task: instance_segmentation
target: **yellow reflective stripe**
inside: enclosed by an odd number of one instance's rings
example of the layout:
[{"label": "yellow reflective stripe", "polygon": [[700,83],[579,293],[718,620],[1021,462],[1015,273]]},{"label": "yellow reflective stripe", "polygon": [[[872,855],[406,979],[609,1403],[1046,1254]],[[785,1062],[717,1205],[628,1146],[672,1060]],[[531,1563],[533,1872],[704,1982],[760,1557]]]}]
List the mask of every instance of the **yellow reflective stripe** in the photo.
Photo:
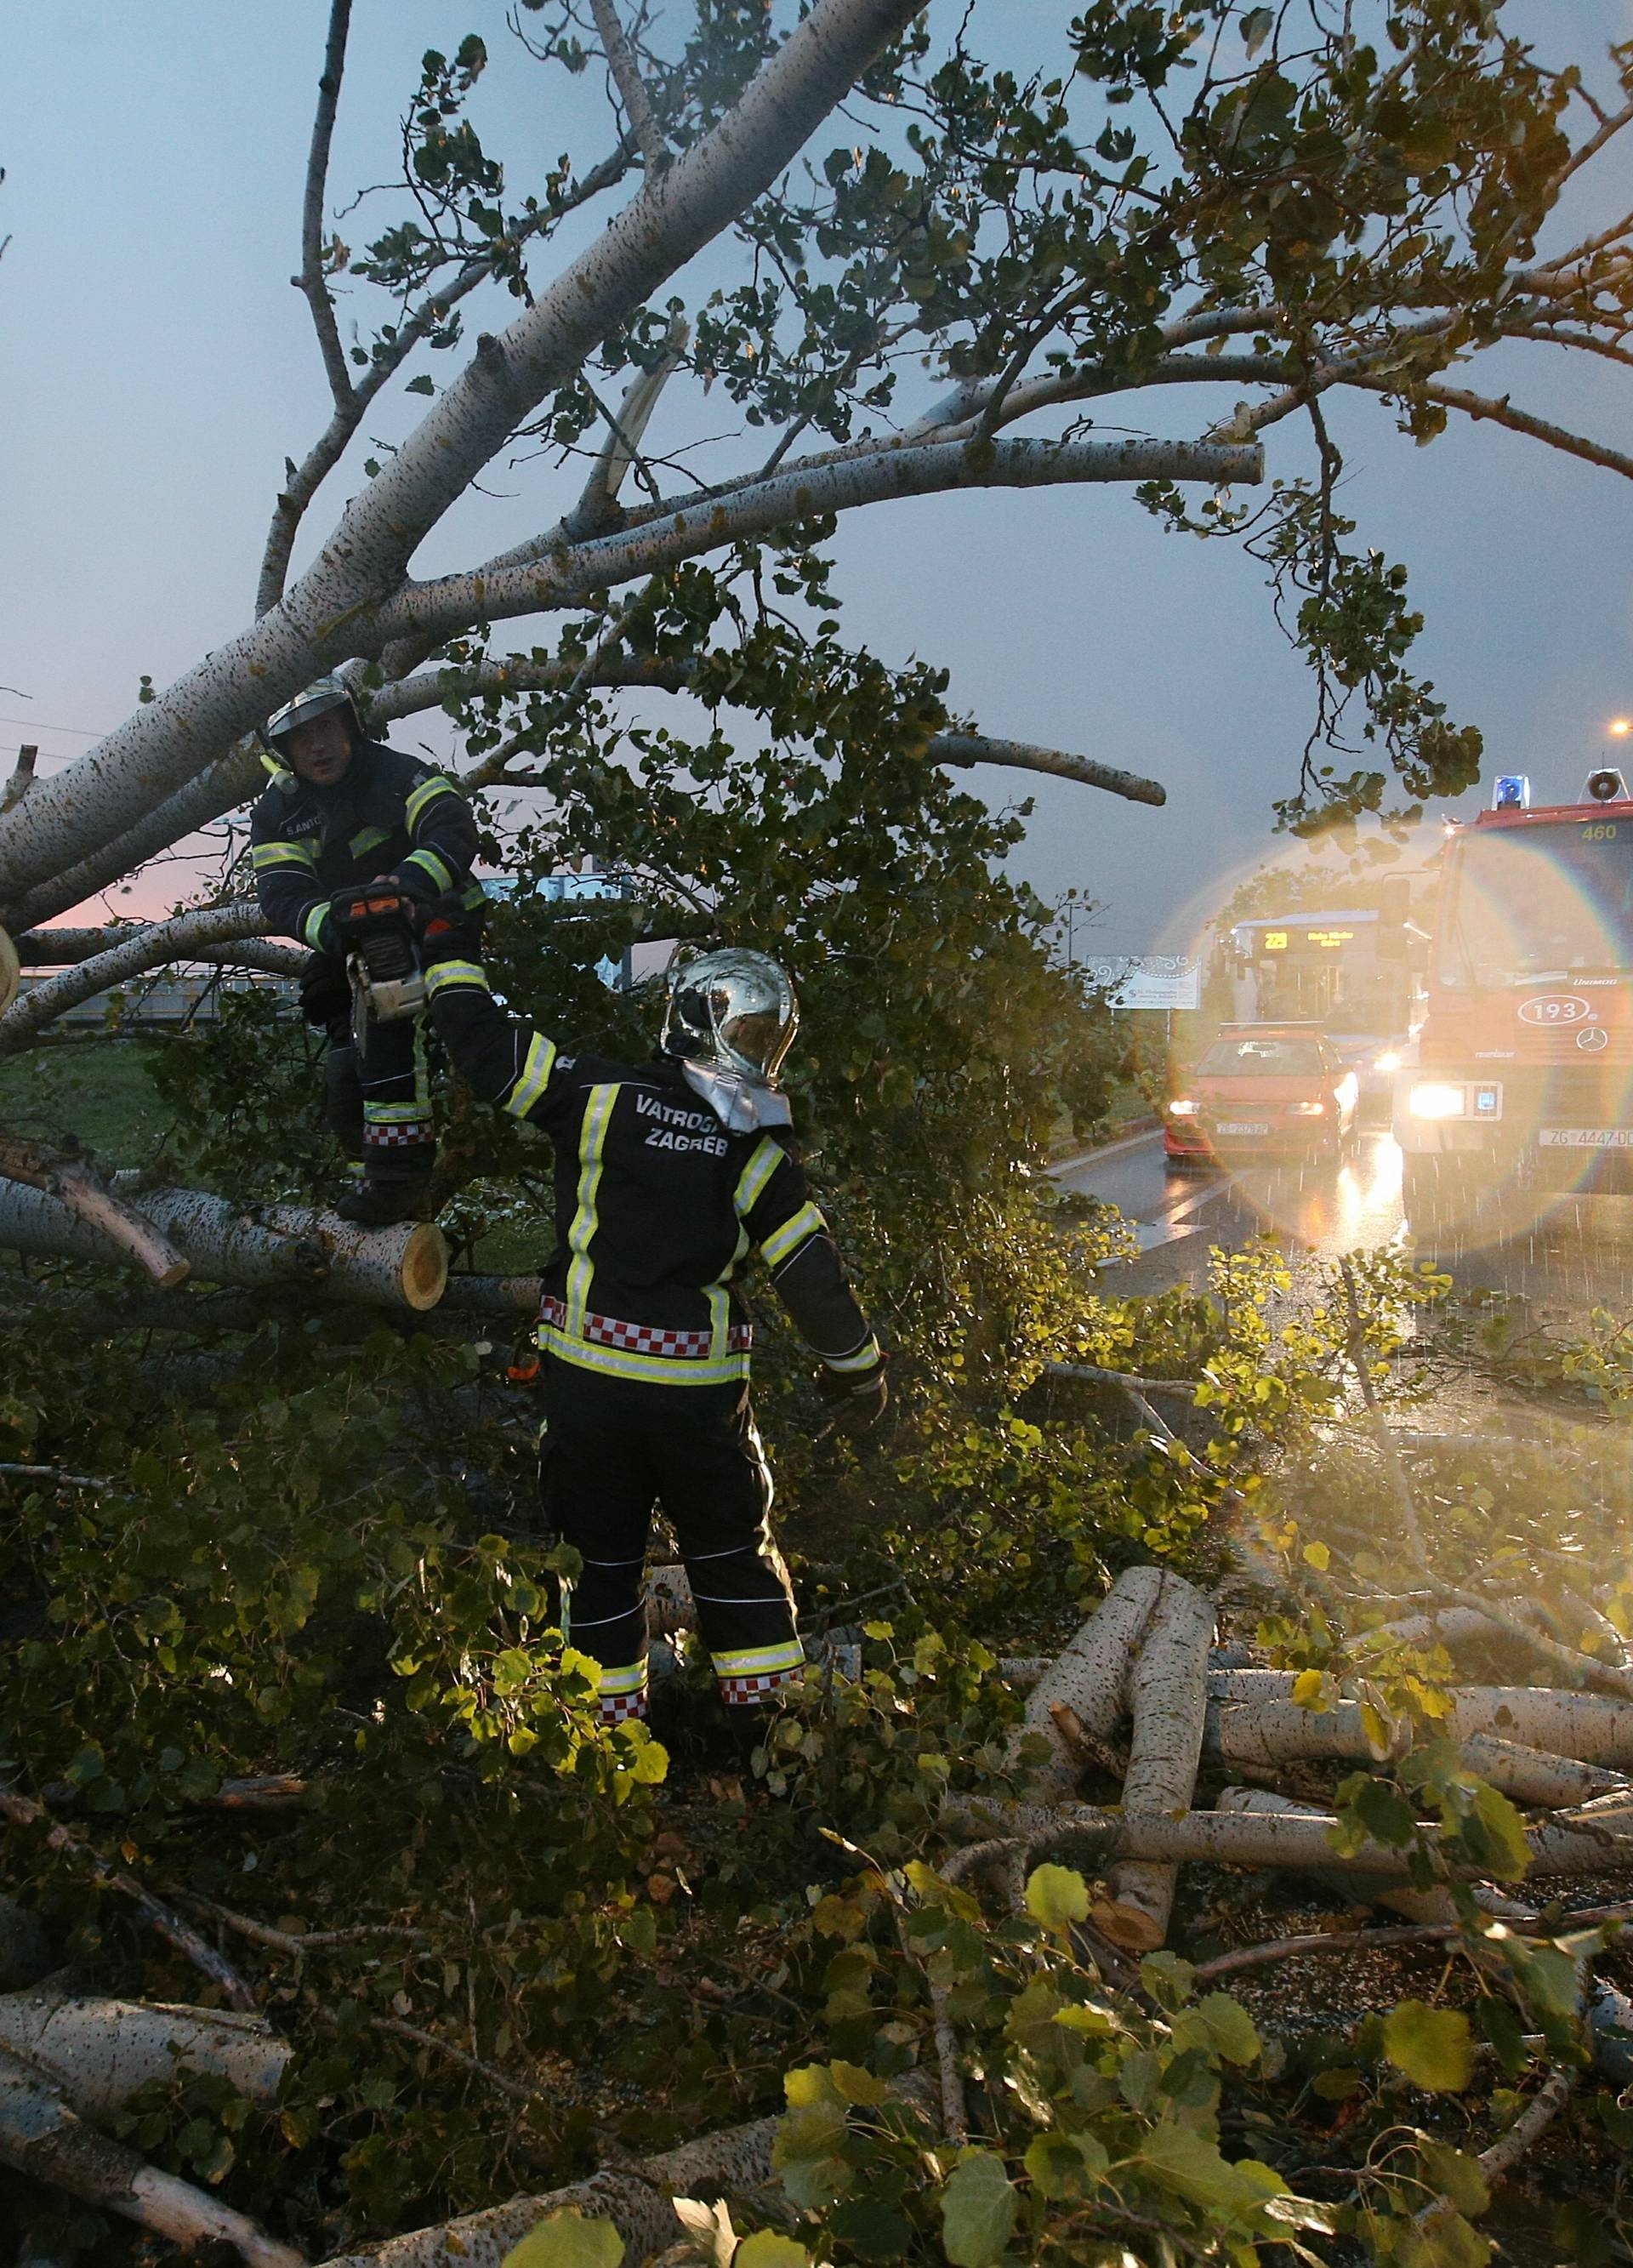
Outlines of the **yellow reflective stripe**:
[{"label": "yellow reflective stripe", "polygon": [[740,1175],[734,1196],[734,1208],[739,1218],[746,1217],[764,1190],[786,1153],[781,1146],[769,1137],[762,1137]]},{"label": "yellow reflective stripe", "polygon": [[680,1386],[723,1384],[741,1380],[749,1376],[749,1355],[746,1352],[728,1355],[720,1360],[651,1356],[572,1337],[558,1325],[541,1325],[536,1336],[540,1348],[574,1366],[613,1376],[650,1383]]},{"label": "yellow reflective stripe", "polygon": [[315,949],[321,947],[324,933],[329,922],[329,907],[327,900],[318,902],[309,908],[302,921],[300,933],[308,945]]},{"label": "yellow reflective stripe", "polygon": [[578,1148],[580,1165],[577,1207],[567,1241],[573,1256],[567,1274],[564,1328],[570,1336],[581,1337],[594,1269],[589,1249],[598,1225],[596,1202],[602,1169],[605,1139],[618,1091],[616,1084],[609,1083],[592,1086],[581,1129]]},{"label": "yellow reflective stripe", "polygon": [[349,838],[348,848],[352,855],[361,857],[389,838],[390,830],[378,827],[369,827]]},{"label": "yellow reflective stripe", "polygon": [[710,1653],[711,1663],[717,1675],[748,1675],[800,1667],[805,1658],[800,1639],[795,1636],[770,1646],[725,1653]]},{"label": "yellow reflective stripe", "polygon": [[299,842],[279,840],[255,845],[252,847],[252,870],[257,873],[281,866],[296,865],[310,871],[315,866],[314,855],[309,847]]},{"label": "yellow reflective stripe", "polygon": [[813,1203],[806,1202],[787,1220],[761,1241],[759,1250],[767,1265],[775,1268],[813,1236],[825,1232],[827,1226],[824,1218]]},{"label": "yellow reflective stripe", "polygon": [[556,1058],[556,1049],[549,1040],[536,1033],[532,1035],[525,1063],[503,1108],[508,1114],[521,1117],[526,1116],[542,1095],[548,1085]]},{"label": "yellow reflective stripe", "polygon": [[[638,1692],[648,1682],[647,1664],[642,1661],[635,1664],[609,1668],[600,1667],[598,1690],[603,1696]],[[570,1635],[564,1628],[563,1636]]]},{"label": "yellow reflective stripe", "polygon": [[430,777],[413,791],[405,802],[405,814],[410,830],[414,829],[429,804],[443,794],[458,795],[458,790],[449,779],[440,775]]},{"label": "yellow reflective stripe", "polygon": [[371,1123],[380,1124],[419,1121],[428,1116],[429,1096],[407,1102],[378,1102],[365,1100],[365,1118]]},{"label": "yellow reflective stripe", "polygon": [[466,961],[448,960],[433,963],[425,973],[429,996],[434,998],[445,990],[461,986],[486,990],[489,990],[485,972],[480,964]]},{"label": "yellow reflective stripe", "polygon": [[423,847],[413,851],[404,864],[419,866],[444,894],[450,893],[454,889],[455,878],[452,871],[443,858],[431,848]]},{"label": "yellow reflective stripe", "polygon": [[822,1356],[825,1366],[831,1372],[841,1374],[866,1370],[879,1360],[881,1351],[876,1338],[871,1334],[862,1347],[854,1353],[842,1357]]}]

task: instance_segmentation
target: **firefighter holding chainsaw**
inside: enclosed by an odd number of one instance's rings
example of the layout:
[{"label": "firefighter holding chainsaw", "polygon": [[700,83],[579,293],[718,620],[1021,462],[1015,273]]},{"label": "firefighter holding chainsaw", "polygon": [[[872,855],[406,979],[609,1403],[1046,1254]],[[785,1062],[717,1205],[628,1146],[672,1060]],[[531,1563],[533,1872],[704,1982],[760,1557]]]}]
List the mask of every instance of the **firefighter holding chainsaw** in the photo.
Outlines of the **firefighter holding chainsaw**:
[{"label": "firefighter holding chainsaw", "polygon": [[452,895],[475,909],[483,901],[470,875],[478,838],[470,806],[451,780],[426,763],[367,738],[346,683],[332,675],[313,684],[269,718],[262,735],[271,783],[254,806],[251,833],[253,869],[261,905],[272,928],[312,947],[315,961],[301,988],[304,1012],[328,1033],[326,1117],[347,1159],[354,1184],[337,1209],[343,1217],[371,1226],[428,1216],[435,1154],[414,929],[431,903]]},{"label": "firefighter holding chainsaw", "polygon": [[789,1106],[776,1081],[798,1021],[788,976],[766,955],[737,948],[709,953],[673,976],[658,1054],[644,1065],[565,1054],[492,999],[468,919],[451,907],[428,923],[422,946],[433,1022],[453,1062],[478,1095],[553,1138],[556,1248],[544,1271],[539,1337],[546,1423],[540,1481],[545,1527],[583,1557],[563,1614],[570,1639],[600,1664],[600,1711],[608,1723],[647,1713],[643,1571],[652,1507],[660,1502],[676,1533],[723,1699],[745,1709],[767,1703],[796,1680],[803,1656],[787,1572],[770,1534],[771,1476],[748,1398],[752,1329],[737,1281],[741,1266],[757,1254],[798,1329],[821,1362],[823,1391],[841,1426],[857,1432],[877,1420],[886,1405],[885,1358],[844,1278],[836,1250],[792,1150]]}]

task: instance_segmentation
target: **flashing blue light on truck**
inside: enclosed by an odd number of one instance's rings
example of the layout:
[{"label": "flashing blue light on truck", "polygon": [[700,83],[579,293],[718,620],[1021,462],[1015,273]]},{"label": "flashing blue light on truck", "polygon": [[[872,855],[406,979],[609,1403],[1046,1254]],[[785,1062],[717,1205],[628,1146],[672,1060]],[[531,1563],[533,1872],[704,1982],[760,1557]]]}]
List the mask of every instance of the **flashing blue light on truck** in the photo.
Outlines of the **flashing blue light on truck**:
[{"label": "flashing blue light on truck", "polygon": [[1498,777],[1495,784],[1491,808],[1497,810],[1514,808],[1525,809],[1529,807],[1531,799],[1530,780],[1526,775],[1506,775]]}]

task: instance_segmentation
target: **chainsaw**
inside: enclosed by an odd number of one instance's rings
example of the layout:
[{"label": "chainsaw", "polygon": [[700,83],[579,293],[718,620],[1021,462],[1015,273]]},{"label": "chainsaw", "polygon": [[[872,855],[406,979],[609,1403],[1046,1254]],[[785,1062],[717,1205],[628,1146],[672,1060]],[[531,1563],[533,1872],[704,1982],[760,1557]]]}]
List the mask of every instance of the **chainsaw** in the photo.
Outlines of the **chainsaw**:
[{"label": "chainsaw", "polygon": [[353,1027],[360,1043],[369,1023],[391,1021],[423,1013],[428,998],[404,898],[397,890],[364,887],[339,908],[342,932],[351,940],[346,965],[351,990]]}]

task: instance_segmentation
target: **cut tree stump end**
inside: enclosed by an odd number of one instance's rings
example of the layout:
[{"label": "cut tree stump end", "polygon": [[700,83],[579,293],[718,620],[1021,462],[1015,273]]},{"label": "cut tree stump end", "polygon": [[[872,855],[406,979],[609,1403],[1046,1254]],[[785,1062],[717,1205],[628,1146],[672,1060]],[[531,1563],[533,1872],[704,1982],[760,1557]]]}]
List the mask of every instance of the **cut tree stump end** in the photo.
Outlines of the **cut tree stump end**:
[{"label": "cut tree stump end", "polygon": [[448,1279],[451,1252],[445,1234],[434,1223],[423,1223],[416,1225],[404,1248],[401,1262],[401,1281],[404,1299],[410,1308],[421,1312],[434,1308],[441,1300]]},{"label": "cut tree stump end", "polygon": [[20,988],[20,963],[13,943],[4,928],[0,928],[0,1014],[9,1006]]}]

